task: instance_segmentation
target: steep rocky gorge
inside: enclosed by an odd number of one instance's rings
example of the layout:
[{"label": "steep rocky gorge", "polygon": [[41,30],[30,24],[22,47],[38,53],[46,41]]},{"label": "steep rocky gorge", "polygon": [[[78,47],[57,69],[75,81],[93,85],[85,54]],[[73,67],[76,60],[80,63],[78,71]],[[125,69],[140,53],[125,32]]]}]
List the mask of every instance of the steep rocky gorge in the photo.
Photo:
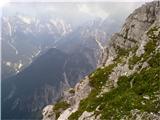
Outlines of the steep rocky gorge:
[{"label": "steep rocky gorge", "polygon": [[70,88],[68,91],[64,91],[64,95],[63,99],[58,102],[54,105],[49,105],[44,108],[42,113],[44,120],[56,120],[54,119],[63,120],[105,120],[117,120],[121,119],[126,120],[159,120],[160,118],[160,61],[160,1],[154,1],[143,5],[139,8],[134,11],[126,20],[120,32],[115,34],[111,37],[110,42],[105,49],[101,61],[100,67],[95,71],[86,77],[78,83],[74,88]]}]

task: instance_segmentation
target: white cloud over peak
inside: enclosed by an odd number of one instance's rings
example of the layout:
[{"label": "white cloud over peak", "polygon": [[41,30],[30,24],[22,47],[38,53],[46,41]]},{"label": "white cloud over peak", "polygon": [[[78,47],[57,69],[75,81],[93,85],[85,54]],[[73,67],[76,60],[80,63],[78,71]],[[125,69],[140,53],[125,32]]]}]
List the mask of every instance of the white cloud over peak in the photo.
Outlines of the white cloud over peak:
[{"label": "white cloud over peak", "polygon": [[109,13],[108,13],[102,9],[102,8],[98,6],[94,6],[86,4],[79,4],[78,7],[79,12],[82,12],[87,14],[93,17],[101,17],[99,18],[104,19],[108,17],[109,15]]}]

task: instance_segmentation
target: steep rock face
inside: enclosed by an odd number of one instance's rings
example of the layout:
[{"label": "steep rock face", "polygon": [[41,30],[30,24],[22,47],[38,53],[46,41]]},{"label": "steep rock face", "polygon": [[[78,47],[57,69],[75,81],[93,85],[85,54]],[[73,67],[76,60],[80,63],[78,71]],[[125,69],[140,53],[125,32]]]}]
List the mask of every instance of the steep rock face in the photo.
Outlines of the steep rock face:
[{"label": "steep rock face", "polygon": [[[90,88],[89,92],[82,87],[81,91],[86,91],[86,97],[80,95],[82,94],[77,92],[76,91],[76,87],[69,92],[74,96],[78,93],[80,97],[73,98],[71,94],[71,99],[66,99],[68,94],[64,96],[63,100],[59,102],[65,101],[70,106],[65,108],[59,106],[58,108],[54,109],[58,103],[53,106],[53,111],[56,115],[56,119],[63,120],[63,118],[71,120],[97,120],[118,119],[129,120],[127,119],[136,120],[140,119],[143,120],[159,120],[160,116],[160,103],[159,105],[160,97],[160,63],[159,65],[160,57],[160,1],[155,1],[153,2],[147,3],[141,7],[135,10],[127,19],[120,32],[115,34],[111,37],[110,44],[106,48],[103,54],[102,60],[101,67],[87,77],[87,79],[82,80],[82,83],[89,83],[85,84]],[[78,98],[77,102],[74,101]],[[77,109],[70,109],[75,108]]]},{"label": "steep rock face", "polygon": [[124,49],[132,48],[138,44],[140,44],[144,45],[148,39],[147,38],[146,34],[144,34],[149,28],[150,27],[154,25],[158,25],[160,17],[159,19],[159,14],[160,16],[159,8],[159,2],[160,1],[156,2],[147,3],[147,5],[141,5],[143,6],[137,9],[127,18],[125,23],[122,28],[120,32],[113,35],[110,40],[110,43],[106,49],[106,51],[104,54],[102,62],[103,66],[104,64],[108,65],[116,56],[117,55],[116,50],[119,48],[126,48]]}]

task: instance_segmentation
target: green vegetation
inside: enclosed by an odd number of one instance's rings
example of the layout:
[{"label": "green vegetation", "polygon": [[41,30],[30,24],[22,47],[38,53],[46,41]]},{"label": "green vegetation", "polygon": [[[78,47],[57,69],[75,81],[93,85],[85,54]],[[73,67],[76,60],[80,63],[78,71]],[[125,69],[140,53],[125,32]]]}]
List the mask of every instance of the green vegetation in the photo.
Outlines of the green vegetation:
[{"label": "green vegetation", "polygon": [[156,40],[153,39],[151,40],[146,44],[145,48],[146,54],[149,54],[155,50],[156,46]]},{"label": "green vegetation", "polygon": [[154,55],[155,54],[155,50],[157,45],[156,45],[158,40],[160,40],[160,31],[157,36],[157,34],[155,34],[156,31],[157,33],[159,28],[155,27],[152,28],[147,32],[148,38],[149,36],[149,41],[145,46],[144,51],[145,49],[145,53],[140,57],[143,57],[143,61],[142,62],[147,60],[148,59],[150,58],[148,57],[152,57],[152,53]]},{"label": "green vegetation", "polygon": [[69,93],[74,94],[75,92],[75,90],[73,88],[69,90]]},{"label": "green vegetation", "polygon": [[128,55],[129,52],[128,49],[121,48],[117,46],[117,51],[118,57],[120,57]]},{"label": "green vegetation", "polygon": [[128,49],[124,49],[124,48],[117,47],[117,54],[118,54],[116,59],[113,60],[119,63],[123,62],[122,61],[122,58],[126,57],[127,56],[128,56],[130,51],[133,53],[135,53],[138,48],[137,44],[136,46]]},{"label": "green vegetation", "polygon": [[[145,53],[142,55],[141,54],[141,58],[142,58],[144,59],[140,62],[148,61],[146,60],[151,58],[152,60],[150,60],[150,64],[153,60],[153,58],[152,57],[156,58],[153,56],[155,56],[156,42],[156,40],[150,40],[146,45],[144,49],[145,49]],[[154,59],[157,60],[157,59],[158,58]],[[152,66],[151,65],[151,67],[152,67]]]},{"label": "green vegetation", "polygon": [[159,67],[160,65],[160,52],[157,53],[151,56],[151,60],[150,58],[148,62],[150,66],[151,67]]},{"label": "green vegetation", "polygon": [[158,30],[159,28],[160,30],[160,27],[154,27],[150,29],[147,33],[148,37],[153,40],[158,39],[160,36],[160,32],[156,34],[156,33]]},{"label": "green vegetation", "polygon": [[156,34],[156,31],[157,33],[159,28],[160,30],[160,28],[154,27],[150,29],[147,33],[148,36],[150,40],[149,41],[146,45],[145,48],[146,53],[149,54],[154,51],[156,47],[156,43],[160,38],[160,32]]},{"label": "green vegetation", "polygon": [[[146,44],[144,48],[145,52],[144,54],[139,57],[135,55],[129,59],[129,68],[132,69],[133,69],[133,66],[137,63],[141,61],[142,62],[143,62],[150,58],[151,57],[151,59],[149,61],[149,63],[151,67],[155,66],[154,63],[154,61],[156,65],[157,64],[159,60],[160,59],[157,59],[159,55],[159,53],[155,55],[155,50],[157,45],[156,45],[158,40],[160,39],[160,32],[158,36],[154,33],[158,31],[158,28],[154,27],[148,31],[147,34],[149,38],[149,42]],[[133,53],[135,53],[134,51]]]},{"label": "green vegetation", "polygon": [[135,55],[129,59],[129,68],[132,69],[133,69],[133,66],[137,63],[139,63],[137,62],[141,60],[141,57],[139,57]]},{"label": "green vegetation", "polygon": [[66,109],[70,106],[66,101],[61,101],[57,103],[56,103],[53,108],[54,113],[55,111],[56,117],[57,118],[58,118],[61,112],[62,111]]},{"label": "green vegetation", "polygon": [[110,66],[104,68],[100,68],[98,69],[89,76],[90,84],[90,86],[98,90],[99,89],[103,86],[101,85],[104,85],[106,82],[108,78],[108,75],[113,71],[111,70],[115,67],[113,66],[116,66],[116,64],[113,64],[109,65]]},{"label": "green vegetation", "polygon": [[99,93],[94,89],[93,89],[90,94],[86,99],[81,100],[80,105],[78,111],[77,111],[70,116],[69,119],[70,120],[75,120],[79,119],[77,118],[80,117],[80,116],[85,110],[90,111],[91,111],[95,110],[99,103],[100,105],[101,101],[99,101],[96,99],[96,95]]}]

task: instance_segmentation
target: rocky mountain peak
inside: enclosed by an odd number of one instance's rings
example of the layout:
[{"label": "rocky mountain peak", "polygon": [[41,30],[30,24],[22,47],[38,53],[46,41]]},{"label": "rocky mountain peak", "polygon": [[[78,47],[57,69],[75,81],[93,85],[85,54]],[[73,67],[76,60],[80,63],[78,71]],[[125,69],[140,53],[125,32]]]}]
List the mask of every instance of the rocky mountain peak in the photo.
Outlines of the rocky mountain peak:
[{"label": "rocky mountain peak", "polygon": [[139,8],[137,9],[130,15],[129,16],[126,20],[125,24],[123,26],[121,32],[120,30],[120,34],[125,38],[128,39],[132,39],[136,41],[139,41],[143,34],[155,21],[159,20],[160,16],[160,10],[159,12],[160,6],[160,2],[158,1],[153,1],[155,2],[147,3],[143,5]]},{"label": "rocky mountain peak", "polygon": [[[133,13],[129,15],[121,29],[119,33],[115,33],[110,39],[110,43],[108,45],[105,52],[103,53],[101,65],[106,65],[110,64],[112,60],[114,60],[117,56],[117,50],[121,50],[130,49],[140,45],[143,47],[147,40],[148,40],[147,33],[146,35],[147,30],[154,26],[159,26],[160,22],[160,2],[158,1],[153,1],[155,2],[146,3],[139,8],[136,9]],[[144,52],[141,46],[141,52]],[[141,45],[142,43],[143,45]],[[140,52],[139,54],[141,54]]]}]

